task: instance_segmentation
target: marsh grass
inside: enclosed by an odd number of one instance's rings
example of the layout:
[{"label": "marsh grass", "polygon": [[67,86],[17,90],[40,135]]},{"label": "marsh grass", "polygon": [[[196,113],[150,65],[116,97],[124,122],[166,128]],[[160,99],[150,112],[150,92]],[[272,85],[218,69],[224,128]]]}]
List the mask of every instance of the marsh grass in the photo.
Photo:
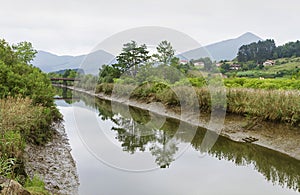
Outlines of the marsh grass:
[{"label": "marsh grass", "polygon": [[[213,109],[226,109],[227,112],[241,115],[256,119],[268,121],[287,123],[293,125],[300,125],[300,92],[296,90],[271,90],[259,89],[237,88],[218,89],[216,88],[198,87],[184,86],[181,85],[177,86],[171,86],[164,83],[144,83],[133,90],[132,85],[118,84],[116,90],[120,94],[124,93],[128,96],[128,91],[132,91],[130,97],[136,99],[141,99],[147,101],[154,101],[161,102],[169,106],[174,107],[183,105],[191,108],[195,106],[194,95],[195,93],[197,96],[199,111],[209,113]],[[114,88],[113,84],[106,84],[104,83],[97,87],[97,93],[102,92],[110,95]]]},{"label": "marsh grass", "polygon": [[227,89],[227,96],[228,112],[246,115],[254,117],[258,117],[265,120],[288,123],[294,125],[300,124],[300,91],[269,90],[253,89],[237,88]]}]

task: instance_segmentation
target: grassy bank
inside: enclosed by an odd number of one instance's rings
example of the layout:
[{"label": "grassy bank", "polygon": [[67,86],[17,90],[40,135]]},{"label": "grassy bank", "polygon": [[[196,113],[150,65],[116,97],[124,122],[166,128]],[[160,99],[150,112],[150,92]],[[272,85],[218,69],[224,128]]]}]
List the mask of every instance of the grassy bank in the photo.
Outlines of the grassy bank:
[{"label": "grassy bank", "polygon": [[[104,83],[98,85],[96,88],[96,93],[103,93],[110,96],[112,93],[116,96],[123,97],[129,96],[131,98],[146,101],[155,101],[160,102],[171,107],[181,106],[181,104],[191,108],[195,105],[194,98],[191,94],[195,93],[197,95],[197,99],[200,111],[210,113],[212,109],[226,109],[228,113],[238,114],[259,120],[287,123],[293,125],[300,125],[300,91],[294,91],[271,90],[238,88],[227,88],[226,93],[226,101],[217,98],[222,98],[222,92],[218,96],[218,91],[210,90],[206,87],[201,87],[175,86],[171,87],[165,84],[159,83],[145,83],[137,87],[133,85]],[[212,104],[212,94],[214,96]],[[181,97],[177,97],[179,93]]]},{"label": "grassy bank", "polygon": [[60,119],[61,115],[55,106],[53,98],[55,92],[47,75],[37,68],[30,64],[37,52],[29,42],[23,42],[13,45],[11,45],[4,40],[0,40],[0,127],[0,175],[10,179],[16,180],[23,185],[31,182],[25,171],[25,167],[24,151],[26,144],[42,145],[52,138],[52,124]]},{"label": "grassy bank", "polygon": [[37,182],[31,182],[24,170],[24,163],[26,159],[24,159],[24,150],[27,143],[39,144],[40,145],[46,143],[51,137],[51,131],[49,131],[49,123],[52,124],[52,118],[51,113],[48,108],[40,105],[33,105],[31,99],[18,97],[14,98],[8,97],[5,99],[0,99],[0,144],[0,175],[16,180],[23,185],[26,183],[28,187],[34,187],[34,185],[28,185],[33,184]]}]

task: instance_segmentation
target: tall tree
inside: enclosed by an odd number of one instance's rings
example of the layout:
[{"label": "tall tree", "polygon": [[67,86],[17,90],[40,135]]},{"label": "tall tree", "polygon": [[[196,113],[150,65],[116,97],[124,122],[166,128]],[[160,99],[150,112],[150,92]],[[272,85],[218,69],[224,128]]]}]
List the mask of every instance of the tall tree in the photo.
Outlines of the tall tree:
[{"label": "tall tree", "polygon": [[300,57],[300,41],[298,40],[295,42],[290,42],[276,48],[274,54],[274,58],[280,58],[296,56],[294,57]]},{"label": "tall tree", "polygon": [[237,58],[239,62],[255,61],[258,63],[256,64],[261,64],[263,62],[268,59],[272,59],[275,51],[276,47],[274,40],[268,39],[264,41],[258,41],[256,44],[256,42],[246,45],[241,46],[239,49],[237,56]]},{"label": "tall tree", "polygon": [[158,59],[158,61],[167,65],[169,65],[171,61],[174,57],[175,51],[172,46],[171,43],[165,40],[166,41],[163,41],[156,47],[158,54],[154,54],[153,56]]},{"label": "tall tree", "polygon": [[137,73],[138,69],[138,67],[146,63],[150,57],[148,54],[149,52],[145,44],[143,44],[139,46],[138,45],[134,40],[130,42],[123,45],[122,53],[119,54],[116,59],[117,59],[118,63],[113,65],[112,66],[120,70],[121,74],[128,71],[131,75],[135,77]]},{"label": "tall tree", "polygon": [[12,45],[12,47],[16,54],[18,59],[23,62],[27,64],[29,64],[34,58],[37,52],[33,47],[31,43],[29,42],[21,42],[15,45]]}]

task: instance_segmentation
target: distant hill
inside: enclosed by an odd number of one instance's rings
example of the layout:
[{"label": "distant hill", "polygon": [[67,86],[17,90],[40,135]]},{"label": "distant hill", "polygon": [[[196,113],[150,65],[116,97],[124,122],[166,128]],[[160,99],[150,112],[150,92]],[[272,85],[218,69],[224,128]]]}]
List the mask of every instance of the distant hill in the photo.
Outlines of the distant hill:
[{"label": "distant hill", "polygon": [[[104,64],[113,60],[114,56],[102,50],[99,50],[94,52],[87,55],[71,56],[66,55],[64,56],[60,56],[44,51],[38,51],[38,52],[32,63],[34,66],[38,67],[43,71],[48,73],[49,72],[55,72],[60,70],[71,69],[76,69],[80,68],[85,70],[85,73],[97,73],[100,66]],[[84,62],[84,64],[81,63]]]},{"label": "distant hill", "polygon": [[198,59],[202,57],[209,57],[206,55],[205,48],[209,54],[212,56],[214,60],[218,61],[223,60],[231,60],[235,58],[237,54],[239,48],[243,45],[258,41],[263,39],[249,32],[246,33],[234,39],[231,39],[219,42],[209,45],[205,46],[204,49],[202,48],[195,49],[184,53],[181,55],[190,60],[193,59]]},{"label": "distant hill", "polygon": [[[68,56],[59,56],[48,52],[42,51],[38,51],[37,55],[33,61],[33,65],[40,68],[43,72],[53,72],[61,70],[82,68],[87,73],[97,74],[100,66],[113,60],[114,56],[102,50],[97,51],[89,54],[90,55]],[[236,57],[238,50],[240,46],[261,40],[261,38],[249,32],[244,34],[237,38],[223,41],[212,44],[205,47],[192,50],[179,55],[181,57],[185,59],[198,59],[202,57],[207,57],[205,49],[212,55],[212,57],[217,61],[226,59],[227,60],[231,60]],[[82,65],[83,60],[84,64]]]},{"label": "distant hill", "polygon": [[79,68],[75,68],[77,69],[64,69],[52,72],[58,74],[63,74],[68,70],[76,71],[77,73],[84,74],[84,70]]}]

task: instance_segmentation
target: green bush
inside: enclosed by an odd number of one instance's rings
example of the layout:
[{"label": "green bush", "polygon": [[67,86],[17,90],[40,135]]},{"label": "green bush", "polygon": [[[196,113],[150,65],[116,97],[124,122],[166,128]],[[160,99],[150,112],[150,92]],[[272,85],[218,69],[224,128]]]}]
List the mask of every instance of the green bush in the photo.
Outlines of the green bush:
[{"label": "green bush", "polygon": [[50,195],[50,194],[45,188],[45,184],[37,175],[33,175],[35,176],[31,179],[28,178],[26,181],[25,186],[26,190],[27,190],[33,195]]},{"label": "green bush", "polygon": [[25,178],[23,171],[21,170],[23,166],[23,154],[26,143],[45,144],[47,140],[51,139],[52,132],[49,128],[49,122],[51,125],[52,119],[51,112],[49,108],[38,105],[33,105],[31,99],[18,97],[14,98],[10,97],[5,98],[7,99],[0,99],[0,154],[2,162],[12,158],[15,159],[14,169],[7,169],[6,171],[8,176],[12,178],[18,178],[19,175],[23,175]]}]

